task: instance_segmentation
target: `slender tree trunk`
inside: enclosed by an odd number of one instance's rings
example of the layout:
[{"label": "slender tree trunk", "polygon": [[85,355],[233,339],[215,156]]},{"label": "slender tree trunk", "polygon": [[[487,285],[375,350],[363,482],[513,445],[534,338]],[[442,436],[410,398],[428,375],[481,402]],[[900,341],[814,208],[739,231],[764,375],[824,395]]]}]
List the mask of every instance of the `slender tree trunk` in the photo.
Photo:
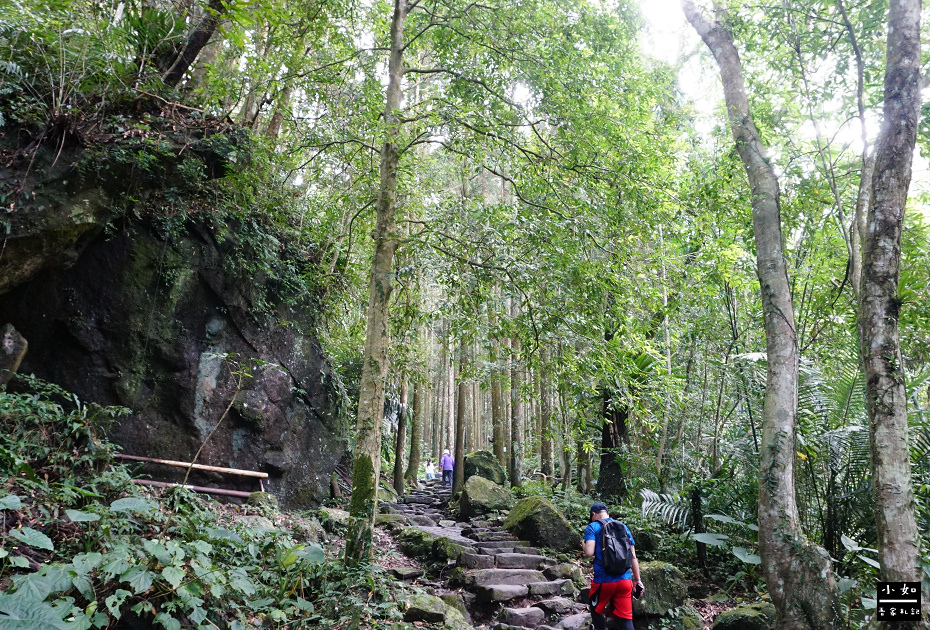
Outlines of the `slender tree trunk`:
[{"label": "slender tree trunk", "polygon": [[506,470],[507,464],[505,457],[505,443],[501,379],[499,344],[495,331],[497,324],[496,306],[492,305],[489,309],[489,329],[492,336],[489,357],[489,362],[491,366],[491,414],[493,433],[493,452],[497,460]]},{"label": "slender tree trunk", "polygon": [[[524,422],[524,406],[521,399],[520,389],[523,382],[523,375],[520,360],[521,345],[518,337],[514,335],[512,339],[511,382],[511,435],[510,480],[511,486],[520,485],[523,475],[523,444]],[[512,300],[511,307],[511,318],[516,319],[519,315],[519,302],[516,298]]]},{"label": "slender tree trunk", "polygon": [[[454,459],[452,495],[456,496],[461,493],[464,483],[465,436],[466,414],[466,382],[459,376],[458,391],[456,408],[454,450]],[[464,359],[465,351],[463,345],[460,349],[460,366],[464,365]]]},{"label": "slender tree trunk", "polygon": [[843,622],[838,592],[829,557],[824,550],[808,541],[800,528],[795,492],[796,421],[798,393],[798,344],[792,299],[784,255],[781,227],[778,182],[750,112],[739,56],[731,34],[725,26],[725,9],[720,9],[715,19],[709,19],[696,8],[692,0],[681,0],[685,15],[713,54],[720,69],[730,126],[738,152],[744,164],[752,193],[752,214],[765,329],[768,371],[764,405],[759,490],[759,542],[764,576],[778,617],[778,627],[786,630],[805,629],[832,630]]},{"label": "slender tree trunk", "polygon": [[168,71],[164,74],[163,79],[165,85],[173,87],[178,85],[200,52],[207,44],[216,29],[219,25],[226,10],[225,4],[220,0],[211,0],[208,6],[208,11],[197,27],[190,35],[186,44]]},{"label": "slender tree trunk", "polygon": [[394,460],[393,485],[395,492],[399,495],[404,494],[404,449],[406,445],[406,427],[408,412],[407,406],[408,392],[408,386],[405,381],[401,386],[399,416],[394,448],[395,459]]},{"label": "slender tree trunk", "polygon": [[540,390],[539,401],[540,408],[539,417],[539,437],[540,471],[546,476],[548,482],[554,475],[554,470],[552,436],[552,407],[550,395],[550,387],[546,362],[547,358],[545,352],[542,357],[543,363],[540,370],[539,392]]},{"label": "slender tree trunk", "polygon": [[356,450],[353,469],[352,494],[349,508],[350,522],[346,538],[345,561],[348,566],[370,562],[381,464],[381,433],[384,403],[384,385],[389,366],[388,350],[390,337],[388,306],[392,288],[391,279],[394,254],[398,245],[394,220],[396,209],[397,171],[400,156],[397,142],[399,121],[396,115],[402,104],[403,50],[403,30],[407,0],[396,0],[391,25],[391,46],[389,66],[389,79],[384,113],[385,135],[381,153],[379,195],[376,209],[375,246],[370,279],[367,329],[363,360],[356,432]]},{"label": "slender tree trunk", "polygon": [[410,451],[408,465],[405,475],[408,485],[415,488],[419,486],[418,479],[418,471],[420,464],[420,453],[422,446],[423,408],[424,393],[425,385],[421,382],[416,382],[414,388],[410,436]]},{"label": "slender tree trunk", "polygon": [[628,490],[622,463],[625,449],[629,442],[627,423],[629,412],[625,405],[618,409],[614,407],[610,394],[606,390],[603,394],[602,403],[603,424],[601,438],[601,449],[599,474],[595,490],[604,497],[627,497]]},{"label": "slender tree trunk", "polygon": [[[883,115],[883,123],[876,145],[871,204],[864,243],[858,324],[862,358],[865,370],[867,410],[870,422],[873,485],[879,547],[880,581],[919,581],[919,551],[914,497],[911,481],[907,407],[904,365],[899,338],[898,321],[901,302],[898,293],[902,230],[921,106],[920,79],[920,0],[890,0],[889,9]],[[895,621],[896,628],[906,625]]]}]

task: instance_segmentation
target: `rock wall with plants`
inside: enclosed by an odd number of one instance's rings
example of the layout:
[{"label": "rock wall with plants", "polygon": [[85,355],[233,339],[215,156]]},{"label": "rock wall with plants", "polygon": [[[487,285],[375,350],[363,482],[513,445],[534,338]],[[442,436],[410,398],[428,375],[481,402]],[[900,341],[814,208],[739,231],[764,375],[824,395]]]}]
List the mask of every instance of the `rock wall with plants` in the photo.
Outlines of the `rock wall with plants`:
[{"label": "rock wall with plants", "polygon": [[[96,136],[74,134],[73,127],[40,132],[7,129],[2,140],[6,166],[0,168],[0,192],[6,236],[0,262],[0,324],[9,324],[25,338],[29,349],[18,369],[63,386],[84,400],[127,408],[132,412],[111,429],[111,437],[129,454],[190,462],[199,452],[198,463],[268,472],[266,487],[288,508],[310,508],[329,496],[331,474],[347,449],[339,386],[314,335],[316,311],[313,289],[292,287],[298,274],[312,274],[312,261],[295,270],[294,252],[280,228],[247,212],[248,199],[232,198],[253,184],[239,180],[223,189],[216,182],[233,172],[249,153],[246,139],[210,121],[170,120],[163,115],[144,115],[128,120],[112,117]],[[250,491],[259,489],[257,480],[212,473],[192,474],[189,483]],[[160,480],[180,481],[185,470],[146,468]]]}]

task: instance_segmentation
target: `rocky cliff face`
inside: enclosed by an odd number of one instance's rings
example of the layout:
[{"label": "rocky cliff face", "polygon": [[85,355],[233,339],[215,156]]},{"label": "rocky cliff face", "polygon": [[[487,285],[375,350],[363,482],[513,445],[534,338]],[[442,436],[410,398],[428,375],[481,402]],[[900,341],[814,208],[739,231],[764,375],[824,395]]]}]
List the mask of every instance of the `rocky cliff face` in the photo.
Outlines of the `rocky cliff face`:
[{"label": "rocky cliff face", "polygon": [[[127,407],[132,412],[113,428],[112,437],[128,454],[189,461],[210,435],[198,463],[269,472],[267,487],[287,507],[304,509],[328,497],[330,475],[345,452],[345,428],[340,426],[338,400],[327,361],[311,334],[313,314],[295,307],[272,303],[272,312],[257,316],[252,297],[259,279],[238,279],[226,261],[235,245],[235,226],[224,225],[227,237],[219,241],[216,230],[194,224],[162,234],[145,221],[114,209],[130,188],[138,196],[158,185],[158,181],[134,182],[130,174],[105,181],[81,174],[74,165],[75,152],[70,150],[52,166],[49,155],[40,154],[27,175],[24,165],[0,170],[0,194],[14,199],[5,205],[9,233],[0,256],[0,325],[11,323],[30,345],[19,369],[64,386],[84,400]],[[258,490],[256,480],[202,473],[188,482],[244,490]],[[178,480],[183,471],[150,468],[155,479]]]}]

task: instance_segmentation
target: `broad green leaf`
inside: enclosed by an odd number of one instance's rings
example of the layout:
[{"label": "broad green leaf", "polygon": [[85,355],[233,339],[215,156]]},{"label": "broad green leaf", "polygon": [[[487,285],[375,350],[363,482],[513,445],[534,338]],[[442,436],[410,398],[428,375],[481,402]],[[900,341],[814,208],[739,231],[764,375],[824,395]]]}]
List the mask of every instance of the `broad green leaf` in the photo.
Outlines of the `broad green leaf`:
[{"label": "broad green leaf", "polygon": [[71,564],[79,575],[84,575],[94,569],[99,567],[103,560],[103,555],[100,553],[93,552],[89,553],[82,553],[75,556],[72,560]]},{"label": "broad green leaf", "polygon": [[148,590],[152,585],[153,581],[152,573],[141,567],[133,567],[121,576],[120,580],[129,584],[133,589],[135,594],[141,594]]},{"label": "broad green leaf", "polygon": [[167,630],[181,630],[181,626],[179,621],[175,619],[165,612],[162,612],[155,616],[155,621],[163,626]]},{"label": "broad green leaf", "polygon": [[92,600],[94,596],[93,589],[90,581],[85,576],[75,576],[72,580],[73,587],[79,591],[85,598],[85,599]]},{"label": "broad green leaf", "polygon": [[162,565],[169,565],[172,561],[172,557],[168,550],[163,543],[155,540],[143,540],[143,546],[147,552],[156,558]]},{"label": "broad green leaf", "polygon": [[125,601],[132,594],[128,591],[123,589],[117,589],[113,594],[106,598],[105,604],[110,612],[116,619],[120,618],[122,613],[121,608]]},{"label": "broad green leaf", "polygon": [[698,534],[691,534],[695,541],[714,546],[723,546],[724,541],[728,539],[728,535],[709,533],[696,533]]},{"label": "broad green leaf", "polygon": [[154,503],[140,498],[129,497],[127,498],[119,499],[110,504],[110,510],[117,513],[121,512],[148,513],[153,512],[157,507]]},{"label": "broad green leaf", "polygon": [[198,540],[191,543],[189,545],[199,552],[205,555],[209,555],[213,550],[213,546],[206,542],[201,540]]},{"label": "broad green leaf", "polygon": [[856,580],[848,578],[839,578],[837,582],[840,594],[842,595],[844,594],[856,586],[857,583]]},{"label": "broad green leaf", "polygon": [[0,500],[0,509],[7,510],[5,509],[16,510],[22,507],[21,499],[16,495],[8,495]]},{"label": "broad green leaf", "polygon": [[9,535],[19,541],[30,546],[51,551],[54,551],[54,546],[50,538],[44,534],[34,529],[27,527],[20,529],[9,530]]},{"label": "broad green leaf", "polygon": [[77,510],[67,509],[66,514],[71,521],[76,522],[93,522],[99,520],[100,516],[96,514]]},{"label": "broad green leaf", "polygon": [[6,549],[0,548],[0,559],[7,557],[9,554],[9,553]]},{"label": "broad green leaf", "polygon": [[305,549],[305,557],[307,562],[313,564],[319,564],[325,560],[325,551],[322,546],[315,544],[308,544]]},{"label": "broad green leaf", "polygon": [[731,552],[738,558],[744,562],[756,565],[761,564],[761,560],[760,556],[751,553],[743,547],[734,547]]},{"label": "broad green leaf", "polygon": [[10,563],[13,567],[20,568],[29,568],[30,564],[28,560],[24,557],[20,556],[14,556],[10,558]]},{"label": "broad green leaf", "polygon": [[841,542],[847,550],[852,551],[857,551],[863,549],[855,541],[844,534],[841,534]]},{"label": "broad green leaf", "polygon": [[0,593],[0,630],[70,630],[70,626],[62,620],[57,611],[49,603],[22,598],[18,592],[12,594]]},{"label": "broad green leaf", "polygon": [[163,569],[161,573],[165,579],[172,587],[177,588],[185,577],[186,573],[183,568],[175,566],[168,566]]},{"label": "broad green leaf", "polygon": [[877,569],[880,569],[880,565],[879,562],[871,558],[861,555],[857,555],[858,559],[867,564]]},{"label": "broad green leaf", "polygon": [[113,558],[107,561],[100,569],[102,573],[109,576],[120,575],[129,569],[133,564],[123,555],[120,553]]},{"label": "broad green leaf", "polygon": [[301,557],[299,552],[301,552],[304,548],[303,544],[296,545],[288,550],[281,562],[281,567],[286,568],[294,564]]}]

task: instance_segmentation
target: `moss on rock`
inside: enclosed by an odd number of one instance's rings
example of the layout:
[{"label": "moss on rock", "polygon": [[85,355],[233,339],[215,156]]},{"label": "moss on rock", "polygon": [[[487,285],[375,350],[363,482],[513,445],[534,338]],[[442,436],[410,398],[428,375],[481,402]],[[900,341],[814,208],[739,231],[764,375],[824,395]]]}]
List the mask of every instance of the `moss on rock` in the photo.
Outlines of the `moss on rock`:
[{"label": "moss on rock", "polygon": [[459,505],[459,511],[462,518],[467,519],[493,511],[508,510],[514,506],[514,499],[512,493],[507,489],[483,477],[476,475],[469,478],[465,483]]},{"label": "moss on rock", "polygon": [[752,604],[738,606],[722,613],[716,619],[713,626],[714,630],[767,630],[775,628],[776,612],[774,605],[769,602],[757,602]]},{"label": "moss on rock", "polygon": [[503,485],[507,482],[506,474],[503,468],[497,460],[492,452],[488,450],[480,450],[465,455],[464,476],[466,482],[470,477],[478,475],[499,485]]},{"label": "moss on rock", "polygon": [[537,496],[530,496],[517,503],[504,521],[503,527],[515,535],[528,540],[539,546],[547,547],[560,551],[573,551],[579,548],[581,540],[580,533],[576,531],[554,505],[545,498]]},{"label": "moss on rock", "polygon": [[640,575],[646,590],[645,596],[633,602],[633,615],[655,615],[662,616],[685,605],[687,598],[687,586],[680,570],[670,563],[661,562],[640,563]]}]

